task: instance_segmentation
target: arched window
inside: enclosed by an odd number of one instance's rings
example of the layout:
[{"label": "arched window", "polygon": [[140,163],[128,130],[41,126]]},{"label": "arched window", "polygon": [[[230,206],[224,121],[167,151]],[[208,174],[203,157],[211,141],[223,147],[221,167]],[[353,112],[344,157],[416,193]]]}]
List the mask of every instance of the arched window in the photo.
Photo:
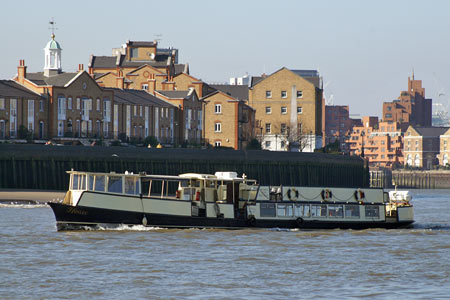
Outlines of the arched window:
[{"label": "arched window", "polygon": [[409,154],[407,156],[407,162],[406,162],[408,166],[412,166],[413,162],[412,161],[412,156],[413,155]]},{"label": "arched window", "polygon": [[414,159],[415,165],[416,167],[420,167],[420,158],[419,154],[416,154],[415,157],[415,161]]}]

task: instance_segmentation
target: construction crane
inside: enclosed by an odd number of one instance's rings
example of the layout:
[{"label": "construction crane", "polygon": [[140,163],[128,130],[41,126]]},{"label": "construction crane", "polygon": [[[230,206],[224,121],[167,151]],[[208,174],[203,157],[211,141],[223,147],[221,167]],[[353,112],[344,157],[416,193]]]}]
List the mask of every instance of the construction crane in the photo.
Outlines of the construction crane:
[{"label": "construction crane", "polygon": [[433,99],[432,110],[432,126],[449,126],[449,121],[450,117],[449,113],[450,103],[450,97],[446,102],[446,97],[445,90],[437,77],[436,73],[433,73],[434,77],[434,82],[437,88],[436,99]]},{"label": "construction crane", "polygon": [[328,81],[328,82],[324,84],[323,89],[323,98],[325,99],[325,103],[327,106],[331,106],[334,105],[333,98],[334,98],[334,94],[332,92],[328,98],[326,95],[325,88],[326,90],[326,87],[333,81]]}]

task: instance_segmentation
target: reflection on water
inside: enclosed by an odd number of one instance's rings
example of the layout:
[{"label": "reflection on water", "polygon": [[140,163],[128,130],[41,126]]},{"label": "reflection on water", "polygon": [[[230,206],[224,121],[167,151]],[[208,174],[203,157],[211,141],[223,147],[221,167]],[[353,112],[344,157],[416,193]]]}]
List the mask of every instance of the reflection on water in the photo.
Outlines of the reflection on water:
[{"label": "reflection on water", "polygon": [[0,276],[0,299],[78,299],[82,298],[101,299],[152,299],[205,298],[234,299],[351,298],[356,297],[426,299],[446,298],[450,293],[450,259],[448,254],[450,247],[450,202],[447,191],[431,191],[419,190],[412,192],[416,223],[412,229],[388,230],[381,229],[312,231],[271,229],[267,230],[253,229],[232,231],[224,230],[174,229],[146,228],[142,226],[107,228],[91,231],[57,232],[53,214],[48,206],[0,206],[0,249],[1,253]]}]

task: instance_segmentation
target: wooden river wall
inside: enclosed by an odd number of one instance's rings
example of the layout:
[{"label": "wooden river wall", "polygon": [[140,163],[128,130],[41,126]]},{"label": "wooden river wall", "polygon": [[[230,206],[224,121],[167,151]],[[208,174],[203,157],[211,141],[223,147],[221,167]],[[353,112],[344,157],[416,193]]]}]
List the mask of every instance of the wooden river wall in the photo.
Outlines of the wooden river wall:
[{"label": "wooden river wall", "polygon": [[212,174],[217,171],[235,171],[241,176],[244,172],[248,178],[255,179],[262,185],[285,185],[308,186],[341,187],[369,187],[369,171],[361,159],[354,157],[316,153],[294,153],[290,152],[250,151],[187,149],[156,149],[121,147],[46,146],[40,145],[22,145],[0,144],[0,188],[66,190],[68,186],[68,176],[65,171],[71,170],[105,172],[144,172],[148,174],[175,175],[192,172]]},{"label": "wooden river wall", "polygon": [[394,171],[387,169],[377,169],[375,170],[370,170],[370,187],[393,188],[395,183],[399,189],[400,188],[435,189],[450,189],[450,170],[394,170]]},{"label": "wooden river wall", "polygon": [[392,179],[398,187],[407,188],[430,189],[446,189],[450,188],[450,171],[446,170],[435,170],[413,171],[405,170],[397,171],[397,170],[392,172]]}]

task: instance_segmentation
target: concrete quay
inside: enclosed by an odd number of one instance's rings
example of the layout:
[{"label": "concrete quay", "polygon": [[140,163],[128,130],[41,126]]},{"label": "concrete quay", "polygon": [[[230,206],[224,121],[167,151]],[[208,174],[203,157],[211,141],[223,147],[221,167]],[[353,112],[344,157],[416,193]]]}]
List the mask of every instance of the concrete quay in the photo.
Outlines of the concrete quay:
[{"label": "concrete quay", "polygon": [[51,201],[55,202],[63,200],[65,195],[64,191],[39,190],[11,189],[0,189],[0,203],[13,203],[30,204],[34,204],[45,203]]}]

